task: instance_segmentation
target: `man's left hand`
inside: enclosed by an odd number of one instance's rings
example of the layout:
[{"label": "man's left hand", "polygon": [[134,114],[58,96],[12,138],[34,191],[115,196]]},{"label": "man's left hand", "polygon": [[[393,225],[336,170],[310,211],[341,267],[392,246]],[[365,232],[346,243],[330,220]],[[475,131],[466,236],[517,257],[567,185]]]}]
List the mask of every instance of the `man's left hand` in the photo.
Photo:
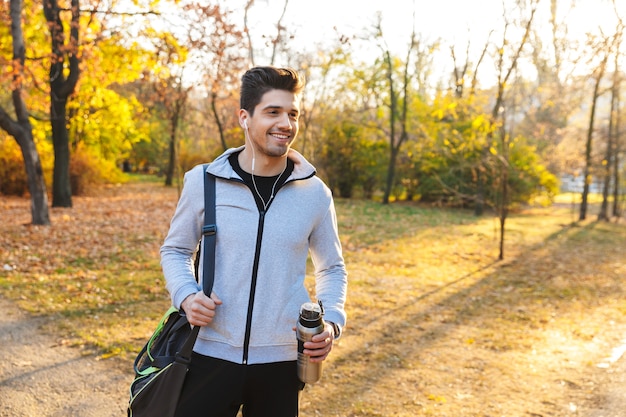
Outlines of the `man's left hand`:
[{"label": "man's left hand", "polygon": [[325,328],[323,332],[312,337],[312,341],[305,343],[303,353],[310,357],[311,362],[322,362],[327,358],[332,349],[334,340],[334,329],[330,323],[325,323]]}]

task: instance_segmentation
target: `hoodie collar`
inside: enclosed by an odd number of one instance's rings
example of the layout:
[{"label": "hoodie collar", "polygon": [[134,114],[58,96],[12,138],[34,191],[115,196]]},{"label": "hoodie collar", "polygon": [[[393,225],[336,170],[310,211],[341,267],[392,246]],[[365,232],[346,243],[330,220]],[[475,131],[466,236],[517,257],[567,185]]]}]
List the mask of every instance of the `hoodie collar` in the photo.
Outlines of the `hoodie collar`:
[{"label": "hoodie collar", "polygon": [[[233,170],[228,160],[229,156],[234,153],[242,151],[245,146],[234,148],[230,148],[212,162],[207,169],[208,172],[217,177],[228,179],[234,178],[241,179],[239,175]],[[288,157],[294,164],[294,169],[287,181],[305,179],[314,176],[316,173],[315,167],[310,163],[298,152],[292,149],[288,150]]]}]

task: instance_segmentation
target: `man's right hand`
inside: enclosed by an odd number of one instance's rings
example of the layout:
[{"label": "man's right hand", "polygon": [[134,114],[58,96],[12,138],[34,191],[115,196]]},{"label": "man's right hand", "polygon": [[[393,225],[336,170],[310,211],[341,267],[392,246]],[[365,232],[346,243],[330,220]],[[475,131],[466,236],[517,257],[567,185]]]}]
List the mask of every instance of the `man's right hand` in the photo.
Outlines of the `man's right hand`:
[{"label": "man's right hand", "polygon": [[215,316],[217,306],[222,304],[222,302],[213,291],[210,298],[206,296],[202,290],[197,293],[190,295],[182,302],[181,307],[184,311],[190,324],[196,326],[205,326],[211,323]]}]

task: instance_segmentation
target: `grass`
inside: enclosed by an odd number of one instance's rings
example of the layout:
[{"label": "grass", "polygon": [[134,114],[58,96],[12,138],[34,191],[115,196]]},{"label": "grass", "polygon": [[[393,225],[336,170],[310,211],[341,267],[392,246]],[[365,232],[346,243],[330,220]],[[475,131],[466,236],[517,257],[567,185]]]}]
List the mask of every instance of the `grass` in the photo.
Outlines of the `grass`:
[{"label": "grass", "polygon": [[[322,383],[307,387],[302,406],[303,416],[407,416],[568,415],[565,410],[572,401],[581,401],[582,392],[571,387],[582,385],[609,346],[619,341],[626,329],[625,273],[626,226],[622,223],[574,222],[571,206],[530,207],[511,215],[508,221],[504,262],[498,262],[498,222],[490,217],[475,218],[471,212],[431,208],[414,204],[382,205],[374,202],[338,199],[336,205],[350,283],[348,304],[349,324],[326,366]],[[13,299],[26,311],[51,318],[51,329],[68,342],[120,361],[126,368],[169,304],[160,271],[158,252],[176,203],[177,191],[143,179],[123,186],[106,188],[93,197],[76,197],[74,209],[52,209],[52,227],[23,226],[28,222],[28,201],[10,198],[0,203],[6,216],[0,228],[0,295]],[[575,381],[573,386],[557,381]]]}]

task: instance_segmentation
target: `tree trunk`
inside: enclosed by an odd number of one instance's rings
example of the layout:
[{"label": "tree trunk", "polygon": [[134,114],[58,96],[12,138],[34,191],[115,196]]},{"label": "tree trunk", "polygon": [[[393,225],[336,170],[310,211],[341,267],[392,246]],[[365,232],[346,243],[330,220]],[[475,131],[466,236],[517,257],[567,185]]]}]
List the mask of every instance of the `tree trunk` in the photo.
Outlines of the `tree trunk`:
[{"label": "tree trunk", "polygon": [[[0,127],[14,137],[20,147],[23,156],[31,202],[31,220],[33,225],[50,225],[47,193],[40,158],[33,139],[32,128],[28,119],[22,119],[17,122],[12,120],[2,107],[0,107]],[[15,90],[13,93],[15,106],[16,101],[16,97],[21,94]],[[19,4],[19,0],[12,0]],[[21,95],[18,100],[22,102]]]},{"label": "tree trunk", "polygon": [[[476,194],[474,202],[474,215],[478,217],[482,216],[484,214],[485,194],[485,175],[483,171],[483,167],[478,167],[477,172],[477,185]],[[481,161],[485,160],[484,156]],[[484,155],[484,149],[483,152]]]},{"label": "tree trunk", "polygon": [[391,143],[390,157],[388,165],[387,173],[386,182],[383,199],[383,204],[388,204],[390,199],[391,192],[393,188],[393,184],[395,176],[395,169],[397,157],[398,152],[395,146]]},{"label": "tree trunk", "polygon": [[501,173],[500,172],[501,190],[501,197],[499,210],[500,230],[500,237],[499,260],[504,260],[505,228],[505,224],[508,216],[510,204],[509,199],[509,175],[510,165],[509,142],[506,130],[502,127],[501,131],[502,139],[502,157],[500,161]]},{"label": "tree trunk", "polygon": [[21,148],[28,180],[28,186],[31,197],[31,210],[32,224],[39,225],[49,225],[50,223],[47,192],[42,170],[41,161],[32,136],[32,128],[23,130],[23,136],[16,139]]},{"label": "tree trunk", "polygon": [[[604,173],[603,189],[602,191],[603,197],[600,211],[598,216],[598,220],[610,221],[609,208],[609,203],[608,199],[611,180],[611,172],[613,168],[617,169],[620,167],[613,162],[618,158],[616,153],[618,137],[618,131],[619,93],[620,74],[619,67],[619,38],[616,38],[615,62],[614,66],[613,81],[611,89],[611,97],[609,117],[608,137],[605,156],[603,163]],[[615,215],[615,209],[612,214]]]},{"label": "tree trunk", "polygon": [[11,22],[11,33],[13,44],[14,81],[12,95],[13,104],[18,121],[12,120],[8,113],[0,105],[0,127],[10,135],[14,137],[20,147],[24,161],[31,200],[31,210],[32,224],[39,225],[50,225],[46,186],[44,181],[41,163],[38,152],[33,139],[32,130],[27,109],[21,94],[23,69],[25,58],[24,40],[21,22],[22,0],[11,0],[10,6]]},{"label": "tree trunk", "polygon": [[604,170],[603,175],[602,201],[600,210],[598,216],[598,220],[609,221],[610,217],[608,212],[609,204],[608,200],[611,177],[611,172],[613,165],[614,154],[615,128],[615,122],[617,110],[616,107],[617,101],[615,83],[612,90],[611,102],[609,119],[608,136],[605,155],[603,162],[603,166]]},{"label": "tree trunk", "polygon": [[165,184],[167,186],[172,186],[174,177],[176,176],[178,165],[178,128],[183,110],[185,106],[188,91],[184,90],[180,82],[173,103],[173,107],[170,114],[170,134],[169,157],[168,168],[167,168]]},{"label": "tree trunk", "polygon": [[619,70],[619,63],[618,58],[621,44],[618,45],[615,56],[615,64],[614,87],[613,95],[615,99],[614,107],[615,117],[613,127],[613,144],[614,148],[613,153],[613,199],[612,212],[613,216],[619,218],[621,214],[619,202],[620,192],[620,166],[622,166],[620,159],[621,152],[620,113],[620,101],[621,79],[621,73]]},{"label": "tree trunk", "polygon": [[503,261],[504,257],[504,253],[505,235],[505,224],[507,217],[507,210],[506,208],[504,212],[500,214],[500,233],[499,254],[498,259]]},{"label": "tree trunk", "polygon": [[228,148],[225,137],[224,129],[217,107],[217,92],[214,90],[211,94],[210,107],[211,105],[211,111],[219,133],[220,141],[223,150],[226,151]]},{"label": "tree trunk", "polygon": [[393,184],[395,173],[395,168],[398,145],[396,143],[396,132],[395,134],[396,120],[398,119],[397,102],[397,97],[393,77],[393,65],[390,52],[390,50],[384,51],[385,61],[387,68],[387,78],[389,85],[389,101],[390,99],[389,119],[390,135],[389,133],[390,154],[387,173],[386,184],[382,204],[388,204]]},{"label": "tree trunk", "polygon": [[70,176],[70,159],[69,136],[66,124],[66,100],[59,99],[55,100],[54,88],[51,92],[51,120],[54,155],[53,182],[53,207],[72,207],[72,194]]},{"label": "tree trunk", "polygon": [[614,217],[621,217],[620,200],[620,182],[621,180],[619,167],[621,166],[620,160],[621,150],[620,134],[619,125],[619,111],[618,113],[616,122],[615,141],[615,149],[613,161],[613,203],[612,212]]},{"label": "tree trunk", "polygon": [[585,157],[586,162],[584,171],[583,180],[584,181],[579,216],[579,221],[585,220],[587,212],[588,206],[589,183],[590,181],[590,166],[592,139],[592,134],[588,134]]},{"label": "tree trunk", "polygon": [[247,0],[246,5],[244,8],[244,32],[246,35],[248,50],[249,58],[251,66],[255,66],[254,49],[252,41],[251,32],[248,25],[248,16],[249,10],[253,5],[255,0]]},{"label": "tree trunk", "polygon": [[[60,14],[62,10],[57,0],[45,0],[44,5],[44,13],[50,31],[52,55],[49,77],[50,77],[51,120],[55,161],[53,175],[53,207],[72,207],[72,199],[69,169],[70,162],[69,137],[67,126],[66,107],[69,96],[74,92],[80,73],[78,53],[79,36],[80,0],[71,0],[71,10],[70,39],[66,46],[64,27]],[[69,67],[69,72],[65,75]]]},{"label": "tree trunk", "polygon": [[[389,135],[390,153],[385,190],[384,189],[383,204],[388,204],[395,179],[397,157],[404,142],[408,140],[407,127],[409,92],[408,92],[411,79],[409,68],[410,63],[416,44],[416,34],[414,25],[404,65],[402,86],[402,109],[398,108],[400,97],[400,93],[396,91],[393,74],[394,74],[394,68],[392,56],[389,49],[383,49],[384,62],[386,66],[387,73],[386,75],[389,86],[389,123],[390,131]],[[396,141],[396,121],[400,122],[400,133]],[[382,34],[381,22],[379,20],[377,28],[378,33]]]},{"label": "tree trunk", "polygon": [[588,197],[591,179],[592,151],[594,126],[597,103],[600,94],[599,91],[601,82],[608,57],[607,53],[600,67],[595,83],[592,99],[592,104],[585,151],[585,165],[583,178],[584,182],[582,195],[582,199],[580,207],[579,220],[581,221],[586,219],[588,207]]},{"label": "tree trunk", "polygon": [[169,156],[168,167],[166,172],[165,185],[168,186],[172,186],[177,164],[178,157],[177,154],[177,130],[178,116],[172,117],[171,124],[170,138],[169,149]]}]

